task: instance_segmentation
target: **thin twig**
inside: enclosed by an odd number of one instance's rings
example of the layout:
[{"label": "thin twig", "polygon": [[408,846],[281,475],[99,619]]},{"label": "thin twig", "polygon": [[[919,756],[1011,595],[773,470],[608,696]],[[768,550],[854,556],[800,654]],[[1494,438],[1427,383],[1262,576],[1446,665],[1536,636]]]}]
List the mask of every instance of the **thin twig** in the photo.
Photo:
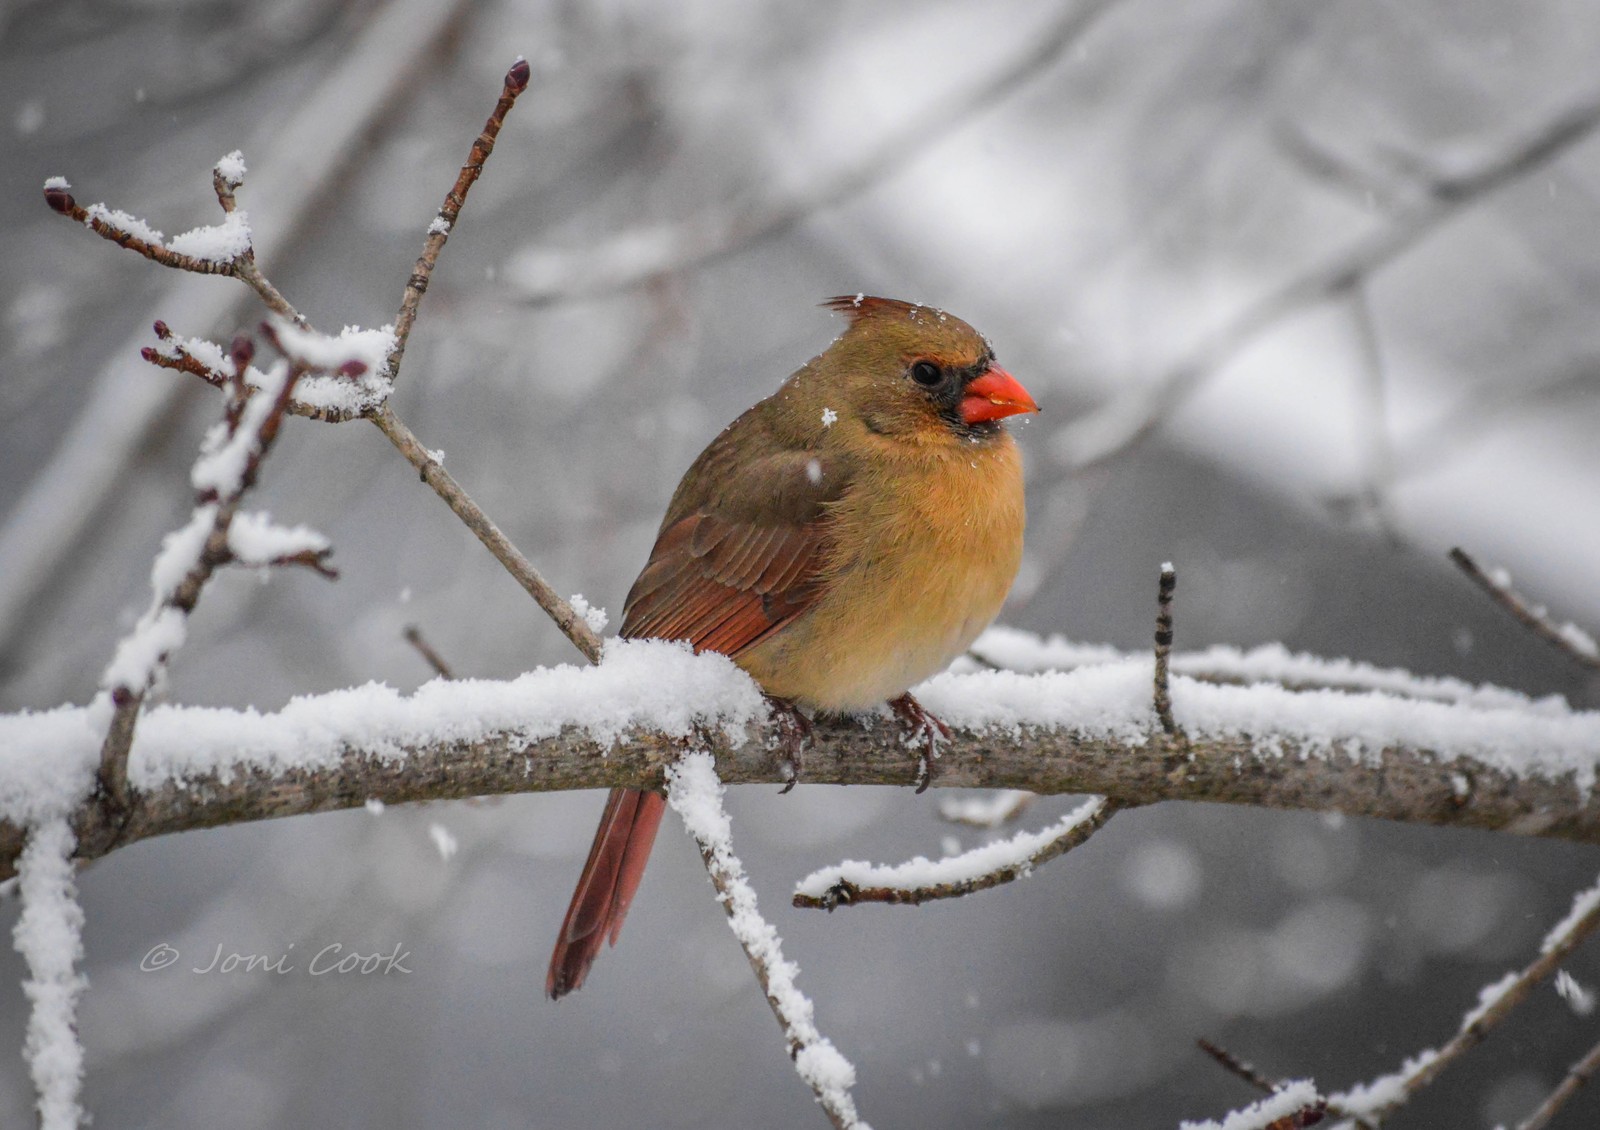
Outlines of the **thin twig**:
[{"label": "thin twig", "polygon": [[391,381],[397,379],[404,352],[423,296],[426,291],[439,255],[455,224],[469,191],[480,175],[493,149],[506,115],[522,92],[527,88],[530,77],[530,66],[520,55],[505,76],[501,94],[482,131],[471,147],[467,160],[428,231],[423,250],[407,282],[395,324],[396,342],[387,359],[387,375]]},{"label": "thin twig", "polygon": [[966,653],[966,657],[983,668],[996,671],[1005,670],[1004,666],[986,657],[973,648],[969,648]]},{"label": "thin twig", "polygon": [[1596,1044],[1579,1062],[1572,1067],[1562,1081],[1531,1115],[1517,1125],[1516,1130],[1545,1130],[1556,1113],[1587,1084],[1600,1068],[1600,1044]]},{"label": "thin twig", "polygon": [[[287,319],[303,325],[303,319],[278,290],[264,277],[256,266],[254,246],[245,230],[247,242],[241,250],[225,258],[205,258],[176,251],[157,239],[140,234],[130,227],[126,218],[99,205],[86,209],[78,204],[64,182],[53,182],[44,189],[45,202],[53,210],[85,225],[104,238],[163,266],[196,274],[225,276],[237,279],[249,286],[269,309]],[[226,215],[234,214],[232,190],[242,185],[242,179],[225,182],[220,172],[213,169],[213,180]]]},{"label": "thin twig", "polygon": [[592,662],[600,662],[602,641],[565,598],[561,597],[456,482],[440,462],[416,438],[385,402],[370,418],[419,473],[423,481],[435,491],[544,610],[573,644]]},{"label": "thin twig", "polygon": [[442,657],[423,637],[418,626],[412,623],[403,629],[403,637],[420,655],[438,676],[447,680],[454,678],[451,668]]},{"label": "thin twig", "polygon": [[1220,1046],[1203,1037],[1196,1040],[1198,1047],[1210,1056],[1226,1070],[1240,1078],[1252,1086],[1266,1094],[1274,1094],[1279,1088],[1280,1084],[1264,1076],[1251,1064],[1239,1058]]},{"label": "thin twig", "polygon": [[1154,706],[1164,732],[1170,737],[1176,738],[1182,736],[1173,716],[1169,684],[1169,664],[1173,641],[1173,599],[1176,579],[1174,566],[1169,562],[1162,564],[1158,588],[1158,612],[1154,643]]},{"label": "thin twig", "polygon": [[894,867],[878,867],[850,862],[820,870],[800,881],[791,901],[796,908],[833,910],[837,907],[867,903],[910,905],[959,897],[1005,884],[1029,875],[1037,867],[1084,843],[1124,806],[1106,797],[1096,797],[1044,832],[1020,833],[1013,838],[932,863],[922,858]]},{"label": "thin twig", "polygon": [[1594,670],[1600,670],[1600,651],[1593,638],[1570,623],[1558,625],[1548,615],[1544,608],[1531,605],[1510,586],[1509,578],[1492,574],[1484,570],[1471,555],[1458,546],[1449,551],[1451,561],[1498,604],[1538,637],[1548,642],[1577,663]]}]

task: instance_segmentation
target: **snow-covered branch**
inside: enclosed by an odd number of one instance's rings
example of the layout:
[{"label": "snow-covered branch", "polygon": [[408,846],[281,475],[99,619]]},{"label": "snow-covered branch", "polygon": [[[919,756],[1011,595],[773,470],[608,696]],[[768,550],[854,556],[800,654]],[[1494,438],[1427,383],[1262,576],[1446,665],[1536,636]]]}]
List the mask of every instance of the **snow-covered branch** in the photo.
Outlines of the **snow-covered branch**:
[{"label": "snow-covered branch", "polygon": [[851,860],[816,871],[798,883],[791,902],[798,908],[827,909],[869,902],[918,905],[925,902],[959,897],[1031,875],[1032,870],[1082,844],[1108,821],[1120,806],[1104,797],[1094,797],[1041,832],[1026,832],[933,862],[921,856],[894,866],[878,866]]},{"label": "snow-covered branch", "polygon": [[797,1072],[811,1089],[832,1123],[841,1130],[871,1130],[857,1113],[851,1090],[856,1080],[855,1068],[816,1027],[813,1004],[795,985],[798,966],[784,957],[776,930],[759,913],[756,897],[738,857],[733,853],[730,822],[721,800],[724,790],[708,753],[691,751],[667,769],[668,799],[696,841],[731,926],[747,956],[771,1008],[784,1031]]},{"label": "snow-covered branch", "polygon": [[[161,678],[170,654],[184,643],[187,620],[215,569],[237,561],[253,565],[295,562],[326,570],[328,542],[314,531],[276,527],[264,516],[240,515],[239,508],[244,494],[254,486],[261,462],[273,444],[296,383],[308,368],[284,359],[274,366],[262,386],[252,391],[237,378],[222,423],[209,433],[190,476],[198,498],[188,524],[168,535],[151,569],[152,602],[120,644],[101,678],[110,709],[100,756],[99,783],[118,808],[127,802],[127,760],[144,698]],[[251,350],[243,343],[236,345],[232,360],[237,374],[247,366]],[[236,518],[244,519],[235,532]]]},{"label": "snow-covered branch", "polygon": [[[1450,704],[1381,692],[1289,691],[1270,684],[1220,687],[1177,676],[1172,685],[1174,712],[1188,739],[1182,746],[1166,740],[1150,704],[1151,661],[1128,659],[1062,672],[945,674],[919,687],[918,697],[956,731],[940,755],[940,788],[1016,788],[1044,794],[1100,794],[1128,806],[1172,799],[1322,811],[1600,843],[1600,805],[1591,797],[1600,757],[1600,714],[1492,688]],[[657,641],[611,642],[600,666],[544,668],[507,682],[432,681],[409,697],[377,685],[296,699],[278,713],[160,706],[145,712],[129,766],[132,801],[120,842],[201,827],[359,806],[371,797],[389,803],[530,791],[661,786],[663,769],[692,725],[710,726],[719,774],[726,783],[783,783],[782,759],[767,747],[766,708],[754,684],[726,660]],[[65,789],[87,792],[99,749],[85,708],[65,708],[0,718],[0,859],[12,861],[21,845],[19,828],[43,797]],[[888,718],[820,720],[805,775],[808,783],[912,785],[916,770]],[[75,817],[80,858],[101,856],[118,840],[104,813],[90,808]]]},{"label": "snow-covered branch", "polygon": [[1465,1014],[1455,1035],[1441,1047],[1427,1049],[1409,1058],[1400,1070],[1330,1097],[1329,1105],[1361,1126],[1376,1126],[1438,1078],[1444,1070],[1485,1039],[1530,994],[1538,983],[1551,976],[1576,948],[1600,926],[1600,882],[1578,893],[1567,916],[1546,934],[1537,957],[1521,970],[1513,971],[1481,990],[1478,1003]]}]

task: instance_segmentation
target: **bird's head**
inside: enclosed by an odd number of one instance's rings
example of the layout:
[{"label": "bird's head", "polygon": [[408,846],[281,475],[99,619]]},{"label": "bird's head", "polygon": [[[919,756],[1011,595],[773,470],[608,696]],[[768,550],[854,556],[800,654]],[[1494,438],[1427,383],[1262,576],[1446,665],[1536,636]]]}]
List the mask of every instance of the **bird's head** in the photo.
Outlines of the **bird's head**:
[{"label": "bird's head", "polygon": [[925,442],[980,441],[998,435],[1003,417],[1039,411],[1037,404],[1019,382],[997,364],[988,341],[963,320],[935,308],[859,294],[829,299],[824,305],[849,319],[849,326],[811,366],[825,391],[840,402],[834,412],[858,421],[873,433]]}]

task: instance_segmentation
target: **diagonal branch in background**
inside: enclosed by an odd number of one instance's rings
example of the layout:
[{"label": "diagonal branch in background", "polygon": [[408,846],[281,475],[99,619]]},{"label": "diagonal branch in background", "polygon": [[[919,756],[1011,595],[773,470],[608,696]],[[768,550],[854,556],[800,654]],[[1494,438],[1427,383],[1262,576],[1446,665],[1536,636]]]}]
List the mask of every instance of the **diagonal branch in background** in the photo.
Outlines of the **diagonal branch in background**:
[{"label": "diagonal branch in background", "polygon": [[522,252],[507,271],[528,301],[548,302],[602,295],[636,285],[652,278],[697,267],[730,254],[751,243],[791,228],[811,215],[868,191],[985,111],[1025,86],[1085,36],[1119,0],[1084,0],[1034,37],[1029,47],[991,76],[913,113],[858,161],[836,169],[785,198],[769,199],[743,212],[712,212],[669,224],[625,231],[602,242],[575,250],[537,248]]},{"label": "diagonal branch in background", "polygon": [[1472,556],[1458,546],[1449,551],[1449,559],[1491,598],[1534,634],[1554,646],[1569,658],[1592,670],[1600,670],[1600,649],[1593,637],[1572,623],[1556,623],[1542,606],[1531,605],[1512,588],[1509,575],[1502,570],[1485,571]]},{"label": "diagonal branch in background", "polygon": [[1054,443],[1056,458],[1076,471],[1091,467],[1137,445],[1157,428],[1163,419],[1196,388],[1263,333],[1293,313],[1346,292],[1409,251],[1425,237],[1487,195],[1559,157],[1590,136],[1600,124],[1600,92],[1592,92],[1549,119],[1472,173],[1441,177],[1428,187],[1424,199],[1396,213],[1392,222],[1251,302],[1142,388],[1121,397],[1063,429]]},{"label": "diagonal branch in background", "polygon": [[1455,1036],[1439,1049],[1428,1049],[1409,1059],[1401,1070],[1331,1097],[1329,1106],[1363,1124],[1378,1125],[1439,1077],[1444,1070],[1481,1042],[1529,996],[1537,984],[1554,973],[1564,960],[1600,926],[1600,882],[1576,894],[1569,914],[1546,934],[1537,957],[1521,970],[1512,972],[1480,991],[1479,1004],[1466,1014]]},{"label": "diagonal branch in background", "polygon": [[1583,1058],[1570,1069],[1561,1082],[1529,1117],[1518,1123],[1515,1130],[1545,1130],[1559,1110],[1579,1092],[1600,1070],[1600,1044],[1596,1044]]}]

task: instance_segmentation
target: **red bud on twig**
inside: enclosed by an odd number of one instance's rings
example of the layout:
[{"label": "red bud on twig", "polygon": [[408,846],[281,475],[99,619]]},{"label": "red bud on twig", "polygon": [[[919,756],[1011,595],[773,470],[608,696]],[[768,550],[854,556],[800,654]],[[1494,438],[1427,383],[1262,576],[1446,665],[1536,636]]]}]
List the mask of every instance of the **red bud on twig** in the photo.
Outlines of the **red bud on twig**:
[{"label": "red bud on twig", "polygon": [[526,59],[519,57],[507,73],[504,84],[514,92],[519,93],[525,89],[530,81],[531,69]]},{"label": "red bud on twig", "polygon": [[51,187],[44,189],[44,200],[50,208],[61,214],[70,214],[76,205],[75,200],[71,193],[59,188]]},{"label": "red bud on twig", "polygon": [[357,378],[365,374],[368,370],[368,364],[358,359],[350,359],[341,364],[337,370],[338,375],[350,378]]}]

